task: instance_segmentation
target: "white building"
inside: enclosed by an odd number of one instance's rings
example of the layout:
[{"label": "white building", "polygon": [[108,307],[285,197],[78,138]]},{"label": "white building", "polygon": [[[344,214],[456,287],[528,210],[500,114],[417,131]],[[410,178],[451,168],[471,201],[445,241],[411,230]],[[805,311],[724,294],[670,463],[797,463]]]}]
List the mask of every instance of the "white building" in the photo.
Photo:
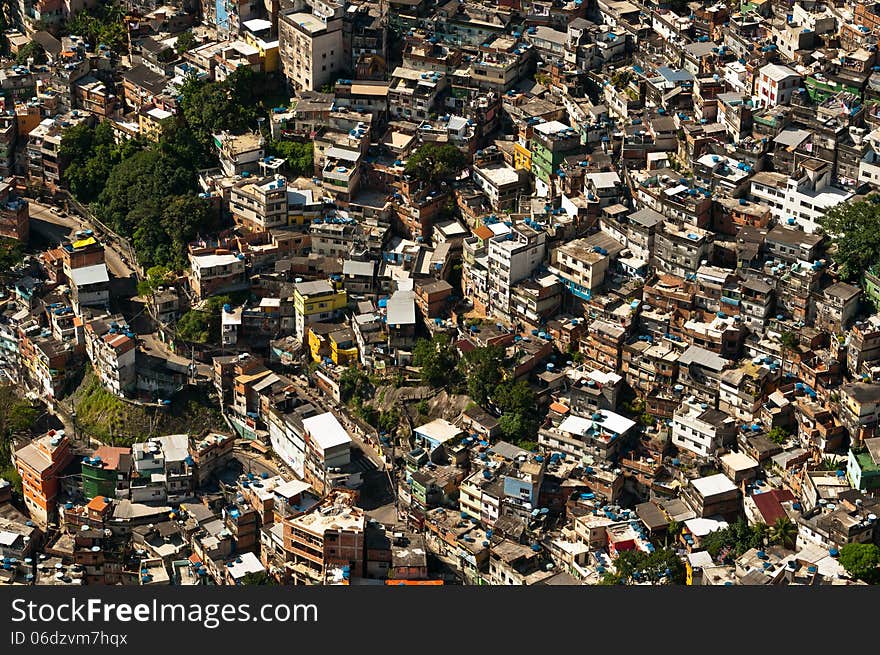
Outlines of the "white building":
[{"label": "white building", "polygon": [[736,436],[736,425],[734,419],[722,411],[712,408],[706,403],[701,403],[692,397],[683,402],[674,413],[672,427],[672,441],[674,445],[701,456],[713,455],[724,445],[732,442]]},{"label": "white building", "polygon": [[279,49],[283,72],[292,86],[299,90],[309,91],[318,90],[327,82],[334,81],[345,67],[343,55],[343,39],[341,13],[341,4],[337,11],[323,3],[316,3],[312,13],[292,12],[282,14],[279,21]]},{"label": "white building", "polygon": [[502,211],[506,209],[516,209],[520,193],[523,191],[524,181],[519,171],[502,161],[481,165],[473,165],[472,170],[472,177],[474,182],[486,195],[494,211]]},{"label": "white building", "polygon": [[770,207],[772,216],[778,221],[784,224],[801,226],[805,232],[811,234],[816,232],[819,219],[830,209],[852,198],[854,194],[831,185],[831,169],[827,163],[818,160],[808,159],[801,163],[798,177],[788,178],[777,173],[762,172],[755,175],[751,182],[750,194],[753,199]]},{"label": "white building", "polygon": [[802,77],[790,68],[776,64],[767,64],[759,70],[756,78],[755,87],[756,104],[760,107],[765,107],[788,104],[794,91],[801,85]]},{"label": "white building", "polygon": [[136,503],[177,503],[189,497],[193,491],[195,478],[194,461],[189,452],[189,436],[185,433],[154,438],[142,443],[137,443],[132,446],[133,471],[131,482],[131,502]]},{"label": "white building", "polygon": [[350,463],[352,439],[333,413],[327,412],[319,415],[303,419],[306,458],[305,462],[306,472],[306,479],[323,480],[332,469],[344,467]]},{"label": "white building", "polygon": [[543,230],[531,228],[523,223],[514,224],[511,231],[506,235],[493,237],[488,244],[488,272],[489,302],[492,313],[505,317],[509,314],[510,304],[510,290],[512,285],[530,275],[543,261],[545,255],[546,235]]}]

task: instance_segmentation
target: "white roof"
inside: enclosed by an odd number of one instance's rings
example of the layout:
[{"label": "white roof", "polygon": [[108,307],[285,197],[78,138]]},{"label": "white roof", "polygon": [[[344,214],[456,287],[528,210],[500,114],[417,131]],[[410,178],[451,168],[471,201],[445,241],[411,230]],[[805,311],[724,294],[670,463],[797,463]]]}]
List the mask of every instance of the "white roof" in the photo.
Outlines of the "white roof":
[{"label": "white roof", "polygon": [[168,435],[156,438],[161,444],[164,457],[167,462],[183,461],[189,454],[189,438],[188,434],[176,434],[172,435]]},{"label": "white roof", "polygon": [[389,297],[387,304],[387,309],[386,324],[390,326],[397,325],[408,325],[415,324],[416,320],[415,299],[415,292],[411,290],[398,290]]},{"label": "white roof", "polygon": [[80,286],[109,282],[109,277],[106,265],[102,263],[98,264],[72,269],[71,274],[73,285]]},{"label": "white roof", "polygon": [[284,498],[291,498],[311,488],[310,485],[304,481],[296,480],[289,480],[275,487],[274,492],[275,494]]},{"label": "white roof", "polygon": [[622,182],[617,172],[599,172],[597,173],[590,173],[586,175],[586,178],[593,182],[597,188],[612,188]]},{"label": "white roof", "polygon": [[415,432],[423,435],[441,444],[454,438],[463,432],[460,428],[441,418],[439,418],[423,425],[415,428]]},{"label": "white roof", "polygon": [[297,205],[302,204],[309,205],[313,203],[313,195],[311,190],[305,189],[300,189],[288,187],[287,192],[288,204]]},{"label": "white roof", "polygon": [[253,32],[258,32],[266,29],[270,29],[272,25],[270,21],[263,19],[252,19],[244,22],[243,24],[246,29]]},{"label": "white roof", "polygon": [[617,384],[622,379],[621,376],[616,373],[597,370],[590,370],[587,375],[591,379],[600,384]]},{"label": "white roof", "polygon": [[234,309],[231,312],[221,311],[221,321],[222,325],[240,325],[242,322],[242,306]]},{"label": "white roof", "polygon": [[712,495],[728,492],[737,489],[736,485],[725,475],[720,473],[713,475],[691,480],[692,486],[705,498]]},{"label": "white roof", "polygon": [[249,573],[259,573],[265,571],[265,569],[255,554],[251,552],[248,552],[239,554],[234,560],[230,560],[230,564],[227,568],[233,579],[238,580],[242,578]]},{"label": "white roof", "polygon": [[623,416],[607,410],[601,410],[602,420],[596,420],[575,415],[571,415],[564,420],[559,426],[560,430],[583,436],[591,427],[593,423],[596,423],[604,429],[604,431],[616,434],[624,434],[635,426],[635,422]]},{"label": "white roof", "polygon": [[759,466],[758,462],[746,454],[737,452],[732,452],[724,455],[720,458],[723,464],[734,471],[745,471]]},{"label": "white roof", "polygon": [[695,518],[684,521],[684,523],[688,530],[696,537],[703,537],[712,532],[728,527],[728,523],[722,519],[702,518]]},{"label": "white roof", "polygon": [[324,451],[334,447],[352,443],[351,438],[335,416],[330,411],[326,413],[304,419],[303,425],[313,441]]},{"label": "white roof", "polygon": [[468,119],[458,116],[451,116],[447,126],[448,131],[453,131],[457,132],[467,125]]},{"label": "white roof", "polygon": [[765,75],[772,80],[777,82],[793,76],[796,77],[800,77],[795,71],[785,66],[770,63],[760,69],[760,74]]},{"label": "white roof", "polygon": [[511,227],[506,225],[502,222],[498,222],[487,226],[493,233],[493,236],[498,236],[507,234],[511,232]]},{"label": "white roof", "polygon": [[571,127],[559,121],[550,121],[533,126],[535,127],[533,129],[545,135],[551,135],[565,130],[572,129]]},{"label": "white roof", "polygon": [[146,113],[153,118],[160,121],[169,118],[173,116],[172,112],[156,107],[147,111]]},{"label": "white roof", "polygon": [[0,545],[5,546],[11,546],[18,539],[20,535],[16,533],[8,531],[0,531]]},{"label": "white roof", "polygon": [[227,265],[227,266],[239,261],[236,255],[228,254],[222,254],[220,255],[212,254],[206,255],[193,255],[193,264],[201,269]]},{"label": "white roof", "polygon": [[687,556],[688,561],[692,567],[707,567],[714,566],[714,562],[710,554],[706,551],[696,551],[698,552],[689,553]]}]

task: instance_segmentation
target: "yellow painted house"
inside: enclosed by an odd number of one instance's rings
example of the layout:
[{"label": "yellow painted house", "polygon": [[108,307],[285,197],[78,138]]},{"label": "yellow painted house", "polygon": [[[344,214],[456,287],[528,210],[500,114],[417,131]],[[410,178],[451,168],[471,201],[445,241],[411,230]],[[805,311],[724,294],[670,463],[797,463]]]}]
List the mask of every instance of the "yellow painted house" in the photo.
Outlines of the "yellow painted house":
[{"label": "yellow painted house", "polygon": [[518,143],[514,143],[514,165],[516,169],[531,170],[531,163],[532,155],[527,147]]},{"label": "yellow painted house", "polygon": [[295,284],[294,299],[294,310],[297,335],[304,336],[308,325],[327,322],[336,319],[349,303],[345,289],[337,288],[327,280],[316,280],[318,281],[299,282]]},{"label": "yellow painted house", "polygon": [[270,73],[278,71],[280,67],[279,40],[266,41],[258,37],[245,30],[244,35],[245,42],[259,50],[259,54],[263,67],[263,72]]}]

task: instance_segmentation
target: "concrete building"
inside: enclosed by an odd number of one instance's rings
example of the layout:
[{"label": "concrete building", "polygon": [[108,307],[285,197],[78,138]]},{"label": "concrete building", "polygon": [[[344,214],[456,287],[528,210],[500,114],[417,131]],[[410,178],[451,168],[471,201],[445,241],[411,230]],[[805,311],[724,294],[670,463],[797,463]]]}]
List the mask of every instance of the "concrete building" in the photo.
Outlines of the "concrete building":
[{"label": "concrete building", "polygon": [[232,254],[218,251],[214,253],[198,254],[189,254],[191,268],[189,277],[190,285],[195,296],[200,300],[216,294],[240,290],[247,288],[248,282],[245,276],[245,263],[243,258]]},{"label": "concrete building", "polygon": [[786,66],[775,64],[767,64],[759,70],[755,80],[755,94],[758,107],[770,107],[789,103],[793,94],[801,84],[802,78],[799,74]]},{"label": "concrete building", "polygon": [[710,407],[707,403],[698,402],[695,397],[684,401],[674,414],[672,422],[672,443],[676,446],[701,456],[712,456],[723,446],[733,443],[736,437],[736,424],[733,418],[724,412]]},{"label": "concrete building", "polygon": [[342,57],[344,49],[343,34],[342,5],[330,5],[322,2],[314,4],[313,13],[306,13],[302,11],[289,11],[281,14],[278,25],[279,47],[282,70],[290,86],[296,90],[305,91],[319,90],[325,83],[335,80],[348,66]]},{"label": "concrete building", "polygon": [[34,440],[13,453],[12,461],[22,480],[22,493],[25,505],[31,517],[37,522],[44,525],[53,520],[57,509],[56,499],[60,490],[59,475],[71,461],[73,457],[69,440],[63,430],[59,431],[51,430],[46,434]]},{"label": "concrete building", "polygon": [[338,318],[347,305],[347,291],[337,289],[327,280],[308,281],[295,283],[294,295],[295,334],[301,338],[305,338],[305,327],[313,323],[328,322]]},{"label": "concrete building", "polygon": [[321,584],[328,569],[337,566],[349,567],[350,576],[363,577],[364,569],[366,515],[363,510],[355,506],[355,494],[338,489],[332,492],[317,506],[300,516],[285,520],[283,526],[284,549],[290,557],[289,565],[295,578],[303,584]]}]

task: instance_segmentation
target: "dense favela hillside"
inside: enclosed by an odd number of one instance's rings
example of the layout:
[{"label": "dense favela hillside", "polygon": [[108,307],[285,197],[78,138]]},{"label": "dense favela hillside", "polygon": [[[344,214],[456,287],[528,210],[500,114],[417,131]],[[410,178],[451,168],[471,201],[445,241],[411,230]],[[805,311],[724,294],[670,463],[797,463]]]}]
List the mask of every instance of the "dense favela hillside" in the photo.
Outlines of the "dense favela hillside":
[{"label": "dense favela hillside", "polygon": [[60,5],[28,0],[4,5],[0,80],[0,580],[17,585],[865,585],[880,581],[880,230],[880,10],[875,3],[711,3],[561,0],[552,3],[406,0],[297,1],[277,3],[113,2]]}]

